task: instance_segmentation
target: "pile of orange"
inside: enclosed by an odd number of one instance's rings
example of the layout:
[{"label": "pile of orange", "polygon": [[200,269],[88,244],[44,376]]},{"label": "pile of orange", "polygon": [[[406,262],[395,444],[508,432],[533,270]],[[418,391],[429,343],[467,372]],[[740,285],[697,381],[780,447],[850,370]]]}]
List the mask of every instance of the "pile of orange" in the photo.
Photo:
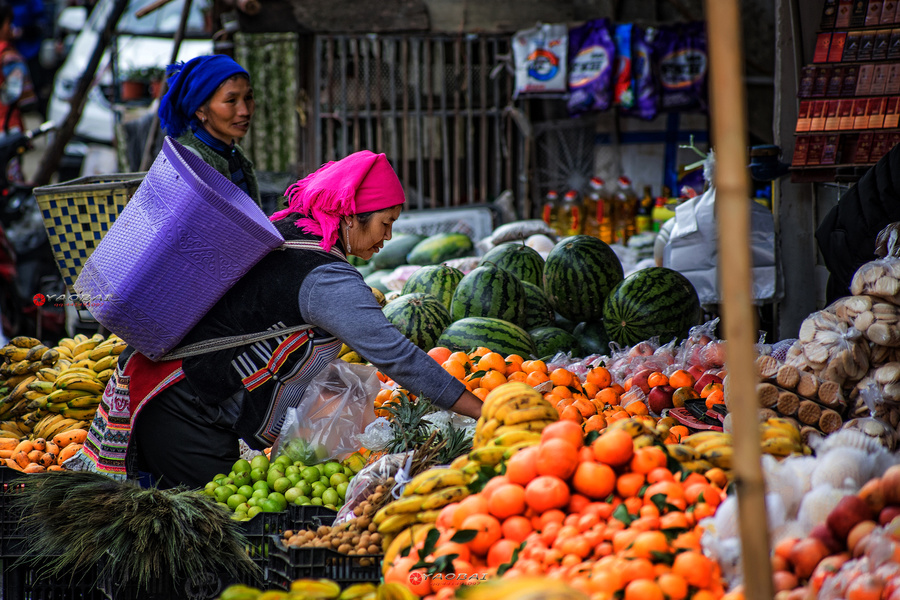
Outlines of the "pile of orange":
[{"label": "pile of orange", "polygon": [[[715,600],[725,594],[719,565],[701,552],[699,520],[712,514],[725,495],[721,487],[703,475],[694,472],[685,476],[668,470],[665,452],[658,446],[635,448],[631,435],[621,430],[608,430],[587,446],[581,425],[564,419],[544,428],[540,444],[517,452],[507,461],[505,474],[491,478],[480,492],[443,508],[436,523],[440,536],[437,553],[458,554],[453,563],[458,572],[497,576],[498,568],[517,560],[500,577],[541,576],[561,580],[596,599],[653,600]],[[413,591],[421,596],[432,594],[436,600],[453,597],[453,581],[436,588],[428,578],[409,575],[414,561],[397,562],[388,569],[386,580],[416,582]],[[452,535],[461,530],[475,530],[475,538],[466,543],[451,542]],[[419,546],[409,555],[417,559]],[[432,563],[435,555],[423,557]]]}]

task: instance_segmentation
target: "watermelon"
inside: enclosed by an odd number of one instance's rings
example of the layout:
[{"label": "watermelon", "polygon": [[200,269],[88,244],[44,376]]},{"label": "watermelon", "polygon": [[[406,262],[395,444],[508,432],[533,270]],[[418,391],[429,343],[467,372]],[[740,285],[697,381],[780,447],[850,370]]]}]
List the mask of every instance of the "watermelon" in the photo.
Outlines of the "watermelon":
[{"label": "watermelon", "polygon": [[377,288],[385,294],[390,291],[382,282],[383,278],[393,273],[394,269],[387,269],[383,270],[376,270],[364,276],[364,282],[371,287]]},{"label": "watermelon", "polygon": [[413,265],[435,265],[453,259],[473,255],[474,251],[474,245],[470,237],[461,233],[442,233],[427,237],[410,250],[406,262]]},{"label": "watermelon", "polygon": [[485,265],[476,268],[462,278],[453,294],[450,310],[451,315],[454,321],[467,317],[476,316],[502,319],[519,325],[524,314],[525,302],[525,292],[522,282],[508,271],[492,265]]},{"label": "watermelon", "polygon": [[559,352],[567,353],[571,352],[572,357],[577,357],[581,356],[581,350],[578,339],[571,333],[557,327],[549,326],[532,329],[528,332],[534,342],[537,356],[544,358],[551,358]]},{"label": "watermelon", "polygon": [[574,329],[572,333],[579,341],[582,350],[585,356],[595,354],[608,355],[610,352],[609,343],[610,341],[609,336],[602,321],[596,321],[592,322],[580,322]]},{"label": "watermelon", "polygon": [[440,300],[430,294],[414,293],[400,296],[384,306],[383,311],[387,319],[405,336],[417,346],[426,352],[435,347],[437,340],[451,321],[449,312]]},{"label": "watermelon", "polygon": [[481,259],[478,265],[493,264],[512,273],[521,280],[538,286],[542,286],[544,261],[538,252],[520,242],[512,242],[499,245],[489,250]]},{"label": "watermelon", "polygon": [[375,270],[386,269],[393,269],[406,263],[407,254],[420,242],[425,239],[425,236],[414,234],[397,234],[385,243],[381,250],[372,256],[369,262]]},{"label": "watermelon", "polygon": [[530,336],[525,330],[510,322],[498,319],[485,317],[466,317],[450,324],[438,340],[437,346],[443,346],[455,350],[469,351],[478,347],[485,347],[505,355],[514,354],[527,358],[536,356],[536,350]]},{"label": "watermelon", "polygon": [[606,299],[603,310],[603,318],[606,330],[612,340],[624,346],[629,346],[658,335],[660,343],[687,337],[690,328],[699,323],[702,315],[698,296],[691,282],[677,271],[663,267],[651,267],[635,272],[615,287]]},{"label": "watermelon", "polygon": [[464,276],[463,272],[458,269],[445,265],[431,265],[422,267],[412,273],[405,283],[402,292],[403,294],[416,293],[427,293],[435,296],[444,303],[449,311],[453,295],[457,286]]},{"label": "watermelon", "polygon": [[604,242],[597,238],[586,235],[574,235],[561,240],[548,255],[544,266],[543,287],[554,310],[567,319],[576,323],[584,321],[593,321],[602,317],[604,302],[608,294],[623,278],[623,268],[614,251]]},{"label": "watermelon", "polygon": [[524,312],[521,320],[523,328],[527,330],[533,329],[537,327],[552,325],[554,321],[554,312],[548,301],[544,292],[539,286],[523,281],[522,284],[525,291],[525,303]]},{"label": "watermelon", "polygon": [[554,317],[552,325],[559,328],[572,333],[574,329],[577,325],[577,323],[568,319],[564,317],[558,313],[554,312]]}]

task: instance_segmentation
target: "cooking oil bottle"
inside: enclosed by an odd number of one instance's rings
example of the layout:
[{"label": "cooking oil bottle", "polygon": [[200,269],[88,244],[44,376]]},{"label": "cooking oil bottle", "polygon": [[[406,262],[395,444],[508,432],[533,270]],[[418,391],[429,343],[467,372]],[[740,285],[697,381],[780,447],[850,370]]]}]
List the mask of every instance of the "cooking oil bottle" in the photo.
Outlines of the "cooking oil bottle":
[{"label": "cooking oil bottle", "polygon": [[569,189],[564,195],[558,211],[558,234],[562,237],[566,237],[574,235],[580,235],[583,231],[584,222],[582,213],[583,209],[577,190]]},{"label": "cooking oil bottle", "polygon": [[558,193],[554,190],[549,190],[545,197],[542,209],[542,220],[552,229],[556,230],[557,217],[557,213],[559,205]]},{"label": "cooking oil bottle", "polygon": [[587,194],[584,201],[584,234],[596,237],[609,244],[613,242],[613,207],[611,199],[605,188],[605,181],[599,177],[594,177],[590,180]]},{"label": "cooking oil bottle", "polygon": [[635,223],[635,229],[636,233],[642,233],[652,231],[652,212],[654,204],[654,200],[652,196],[652,190],[651,186],[645,186],[643,193],[636,210]]},{"label": "cooking oil bottle", "polygon": [[615,221],[616,224],[614,241],[623,244],[627,243],[628,239],[635,234],[635,221],[638,202],[639,201],[636,193],[632,187],[630,179],[625,176],[620,176],[617,182],[617,187],[614,196],[615,211],[616,216]]}]

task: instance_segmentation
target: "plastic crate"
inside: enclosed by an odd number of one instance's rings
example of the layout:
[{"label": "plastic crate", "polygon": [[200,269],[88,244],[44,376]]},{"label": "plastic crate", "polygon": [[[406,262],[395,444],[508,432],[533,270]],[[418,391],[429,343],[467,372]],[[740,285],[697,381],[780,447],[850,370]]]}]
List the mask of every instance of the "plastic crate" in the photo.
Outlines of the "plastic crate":
[{"label": "plastic crate", "polygon": [[[20,524],[21,512],[13,507],[13,494],[23,489],[27,476],[23,473],[7,467],[0,467],[0,558],[16,558],[23,555],[26,551],[25,536]],[[12,561],[4,561],[5,564]]]},{"label": "plastic crate", "polygon": [[273,544],[273,539],[278,538],[283,531],[288,528],[289,520],[287,511],[277,513],[269,513],[261,512],[248,521],[241,522],[244,535],[247,540],[247,551],[249,556],[260,569],[265,578]]},{"label": "plastic crate", "polygon": [[88,569],[78,574],[73,578],[55,578],[43,576],[42,567],[24,565],[14,566],[15,558],[1,558],[3,570],[0,597],[6,600],[109,600],[109,596],[97,586],[97,572],[95,568]]},{"label": "plastic crate", "polygon": [[74,284],[84,263],[94,250],[139,186],[146,172],[87,176],[70,181],[34,188],[34,195],[39,206],[54,256],[63,279],[70,293],[74,293]]},{"label": "plastic crate", "polygon": [[329,526],[333,524],[337,516],[337,511],[322,506],[312,505],[288,505],[289,527],[294,530],[317,528],[322,525]]},{"label": "plastic crate", "polygon": [[300,548],[286,547],[279,536],[272,536],[272,548],[269,561],[267,582],[284,590],[289,590],[292,580],[308,578],[326,578],[334,581],[343,587],[358,583],[379,583],[383,577],[381,571],[383,555],[345,555],[329,549],[304,547]]}]

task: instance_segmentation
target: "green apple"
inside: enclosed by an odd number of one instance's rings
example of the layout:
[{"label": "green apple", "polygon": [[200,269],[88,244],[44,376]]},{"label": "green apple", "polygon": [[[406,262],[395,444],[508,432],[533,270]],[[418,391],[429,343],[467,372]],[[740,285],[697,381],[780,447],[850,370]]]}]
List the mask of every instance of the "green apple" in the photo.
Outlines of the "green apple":
[{"label": "green apple", "polygon": [[251,479],[253,482],[264,481],[266,478],[266,470],[261,469],[254,466],[250,473]]},{"label": "green apple", "polygon": [[255,498],[259,500],[264,499],[268,497],[269,492],[265,490],[254,490],[251,495],[251,498]]},{"label": "green apple", "polygon": [[329,478],[324,475],[323,475],[319,478],[319,482],[323,483],[326,486],[330,486],[330,483]]},{"label": "green apple", "polygon": [[343,473],[349,478],[353,476],[355,474],[353,470],[348,466],[344,466],[343,469]]},{"label": "green apple", "polygon": [[215,498],[218,503],[226,503],[227,499],[232,495],[233,491],[229,487],[225,486],[220,486],[216,488],[214,495]]},{"label": "green apple", "polygon": [[299,473],[293,473],[291,474],[286,474],[286,476],[291,482],[293,487],[300,483],[304,481]]},{"label": "green apple", "polygon": [[284,497],[288,504],[291,504],[295,502],[297,498],[303,496],[302,491],[295,487],[291,487],[284,492]]},{"label": "green apple", "polygon": [[275,492],[283,493],[293,485],[289,478],[282,476],[274,481],[272,488]]},{"label": "green apple", "polygon": [[321,497],[326,489],[330,489],[327,486],[317,481],[312,487],[312,497]]},{"label": "green apple", "polygon": [[282,466],[282,470],[288,467],[293,465],[293,461],[285,454],[281,454],[274,460],[274,464],[278,464]]},{"label": "green apple", "polygon": [[250,462],[252,469],[260,469],[264,472],[268,470],[270,464],[268,458],[263,453],[252,458]]},{"label": "green apple", "polygon": [[321,498],[325,505],[334,505],[338,503],[340,499],[338,492],[332,488],[328,488],[322,493]]},{"label": "green apple", "polygon": [[279,512],[286,509],[287,503],[285,496],[279,492],[273,492],[269,494],[268,499],[269,500],[276,503],[280,507]]},{"label": "green apple", "polygon": [[286,466],[284,470],[285,476],[289,477],[293,474],[300,474],[302,468],[292,464]]},{"label": "green apple", "polygon": [[294,503],[299,506],[310,505],[311,503],[311,498],[305,495],[302,495],[296,499]]},{"label": "green apple", "polygon": [[323,470],[323,474],[329,478],[336,473],[343,472],[343,466],[338,462],[334,461],[330,461],[324,464]]},{"label": "green apple", "polygon": [[243,495],[238,493],[234,493],[227,498],[226,503],[233,511],[237,506],[244,503],[249,499]]},{"label": "green apple", "polygon": [[281,508],[279,504],[275,501],[270,499],[261,500],[258,504],[258,506],[263,512],[267,512],[274,513],[281,512]]},{"label": "green apple", "polygon": [[247,512],[247,517],[252,518],[261,512],[261,508],[258,506],[251,506]]},{"label": "green apple", "polygon": [[252,486],[254,490],[262,490],[266,492],[267,495],[271,490],[269,488],[268,484],[264,481],[256,481]]},{"label": "green apple", "polygon": [[337,485],[335,489],[342,500],[346,500],[346,493],[349,483],[347,482],[342,482]]},{"label": "green apple", "polygon": [[256,497],[252,497],[248,499],[247,504],[250,507],[256,507],[258,504],[259,499]]},{"label": "green apple", "polygon": [[310,505],[323,506],[324,504],[322,500],[321,497],[312,497],[310,501]]},{"label": "green apple", "polygon": [[274,488],[274,482],[278,479],[284,477],[284,472],[274,467],[269,469],[266,477],[266,481],[270,488]]},{"label": "green apple", "polygon": [[255,490],[249,485],[243,485],[238,488],[238,493],[250,498]]},{"label": "green apple", "polygon": [[329,485],[332,487],[336,487],[340,484],[349,482],[349,478],[343,472],[339,472],[332,475],[329,479]]},{"label": "green apple", "polygon": [[312,485],[306,481],[302,480],[294,486],[301,490],[303,496],[310,496],[312,491]]},{"label": "green apple", "polygon": [[215,490],[219,486],[213,480],[205,485],[204,494],[210,496],[214,496]]},{"label": "green apple", "polygon": [[301,475],[303,480],[311,484],[319,480],[320,475],[318,471],[315,467],[307,467],[301,471]]},{"label": "green apple", "polygon": [[235,462],[232,468],[232,472],[236,474],[244,472],[249,472],[252,468],[250,462],[245,459],[240,459]]},{"label": "green apple", "polygon": [[219,485],[222,485],[222,481],[228,477],[227,475],[223,473],[218,473],[220,474],[215,475],[212,480],[213,481]]},{"label": "green apple", "polygon": [[240,487],[241,486],[246,485],[252,482],[250,471],[245,471],[243,472],[236,473],[232,479],[234,484]]}]

